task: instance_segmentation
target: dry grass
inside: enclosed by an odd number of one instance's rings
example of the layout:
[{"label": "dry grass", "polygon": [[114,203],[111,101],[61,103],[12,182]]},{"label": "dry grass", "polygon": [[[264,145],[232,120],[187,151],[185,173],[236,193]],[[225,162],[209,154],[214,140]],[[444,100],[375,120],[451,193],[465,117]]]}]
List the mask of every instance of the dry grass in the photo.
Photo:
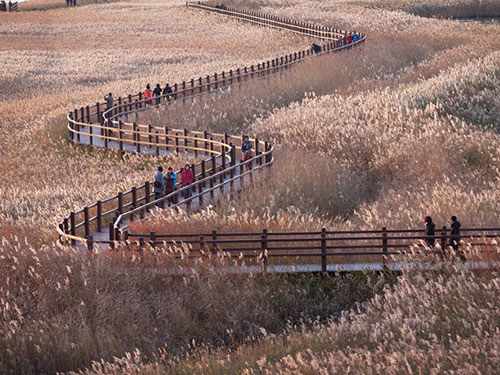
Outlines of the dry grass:
[{"label": "dry grass", "polygon": [[[498,275],[478,274],[452,268],[441,274],[406,274],[395,287],[334,323],[277,337],[270,335],[255,345],[239,346],[246,336],[256,336],[260,326],[277,333],[290,317],[334,314],[380,291],[382,284],[342,284],[330,289],[339,299],[327,299],[316,285],[298,287],[279,278],[272,286],[248,276],[231,277],[198,262],[201,271],[181,281],[165,275],[166,258],[145,253],[88,255],[54,244],[54,224],[69,212],[148,180],[157,163],[183,163],[182,157],[168,161],[87,149],[64,142],[64,116],[71,108],[100,100],[105,92],[120,94],[141,91],[145,83],[174,82],[254,63],[306,47],[307,40],[182,8],[182,1],[145,3],[125,2],[39,12],[2,15],[0,30],[0,176],[0,268],[0,373],[38,374],[81,369],[100,359],[88,373],[326,373],[366,373],[443,372],[494,373],[498,362]],[[226,228],[242,230],[283,229],[415,227],[427,213],[439,224],[446,223],[451,213],[458,214],[464,226],[496,225],[500,222],[498,113],[499,83],[498,25],[462,25],[453,21],[420,18],[404,12],[406,6],[424,2],[361,2],[354,4],[334,0],[324,2],[300,1],[262,3],[265,11],[369,34],[368,44],[356,50],[311,61],[280,80],[272,79],[260,88],[247,85],[234,97],[184,109],[191,127],[249,133],[277,144],[277,159],[270,178],[243,191],[239,199],[221,201],[214,210],[188,217],[169,214],[165,220],[178,232]],[[104,363],[139,348],[146,358],[168,343],[151,363],[140,355],[111,364]],[[217,345],[195,351],[191,358],[173,356],[189,349],[192,338]],[[232,351],[216,348],[223,343],[238,348]],[[440,10],[445,2],[436,0],[431,5]],[[150,115],[153,121],[163,120],[161,113]],[[227,264],[225,259],[214,259],[212,264]]]},{"label": "dry grass", "polygon": [[493,374],[497,372],[499,358],[500,338],[498,334],[499,318],[498,314],[500,289],[497,272],[469,272],[459,265],[448,264],[444,270],[433,272],[419,272],[414,270],[404,273],[393,287],[374,286],[383,289],[383,293],[347,312],[343,312],[339,320],[300,329],[290,327],[283,335],[265,334],[259,342],[241,346],[233,350],[199,348],[188,356],[175,359],[162,350],[153,361],[145,361],[139,351],[110,363],[94,363],[91,369],[77,373],[86,375],[115,374],[247,374],[359,374],[376,373],[399,374],[403,373],[434,374],[442,373]]},{"label": "dry grass", "polygon": [[[64,116],[72,108],[101,100],[104,94],[110,91],[116,95],[142,91],[147,82],[175,82],[196,76],[201,72],[210,73],[273,57],[277,52],[284,53],[297,49],[304,41],[293,36],[237,23],[183,8],[181,2],[152,2],[147,4],[121,3],[88,6],[41,13],[23,13],[3,15],[0,27],[0,83],[2,87],[0,96],[0,151],[2,155],[0,193],[0,221],[16,224],[37,223],[44,227],[52,227],[70,211],[92,203],[97,199],[110,196],[150,179],[156,163],[175,164],[183,161],[166,161],[127,155],[122,158],[115,153],[87,152],[64,141]],[[95,35],[107,36],[101,39]]]}]

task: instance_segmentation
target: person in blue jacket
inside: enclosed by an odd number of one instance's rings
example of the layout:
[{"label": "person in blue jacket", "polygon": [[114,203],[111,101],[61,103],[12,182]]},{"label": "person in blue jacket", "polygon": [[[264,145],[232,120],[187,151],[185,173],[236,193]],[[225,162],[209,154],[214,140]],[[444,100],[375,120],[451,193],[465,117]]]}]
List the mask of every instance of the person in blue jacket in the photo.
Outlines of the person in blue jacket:
[{"label": "person in blue jacket", "polygon": [[[177,176],[172,167],[167,168],[167,172],[164,177],[165,194],[166,196],[174,192],[176,183]],[[168,200],[169,205],[173,203],[174,205],[176,202],[175,195],[171,197]]]}]

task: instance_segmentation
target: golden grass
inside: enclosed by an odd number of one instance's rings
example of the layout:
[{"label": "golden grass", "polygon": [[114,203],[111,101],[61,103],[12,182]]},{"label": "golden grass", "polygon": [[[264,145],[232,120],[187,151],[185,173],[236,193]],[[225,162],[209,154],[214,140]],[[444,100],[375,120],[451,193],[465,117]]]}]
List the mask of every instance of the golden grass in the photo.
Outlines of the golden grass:
[{"label": "golden grass", "polygon": [[[88,150],[64,141],[64,116],[71,108],[96,102],[109,90],[118,95],[141,91],[147,82],[164,84],[254,63],[307,47],[308,40],[185,9],[182,2],[153,1],[146,3],[124,2],[42,12],[3,14],[0,26],[0,223],[0,268],[0,373],[38,374],[82,369],[97,361],[87,373],[284,373],[346,372],[350,364],[352,373],[389,373],[454,371],[492,373],[498,363],[498,282],[496,274],[476,275],[460,269],[434,274],[406,274],[397,285],[358,310],[343,314],[340,322],[319,326],[309,331],[268,338],[256,345],[238,346],[233,352],[218,348],[237,335],[240,344],[248,334],[253,343],[262,326],[279,331],[288,317],[315,316],[315,305],[328,304],[317,288],[284,288],[284,280],[265,290],[254,278],[228,276],[201,263],[194,264],[204,271],[178,281],[164,276],[166,257],[131,252],[90,255],[54,243],[54,226],[66,213],[149,180],[157,163],[183,163],[181,158],[168,160]],[[277,160],[266,183],[247,187],[239,199],[221,201],[214,209],[184,220],[173,216],[169,219],[176,231],[207,230],[213,225],[254,231],[269,228],[344,228],[415,227],[429,213],[440,226],[456,213],[465,226],[496,225],[500,222],[498,109],[499,85],[498,25],[462,25],[457,22],[416,17],[402,11],[409,2],[400,1],[391,6],[374,1],[351,3],[335,0],[325,1],[266,2],[263,11],[369,34],[368,43],[359,49],[311,61],[292,71],[287,80],[270,79],[267,85],[242,87],[238,98],[186,109],[187,126],[249,133],[277,144]],[[358,293],[347,284],[335,290],[341,298],[319,311],[332,314],[380,291],[382,283]],[[171,355],[192,350],[192,338],[217,345],[194,353],[190,359]],[[151,362],[145,361],[142,354],[107,363],[139,348],[146,358],[166,343],[170,344]],[[321,295],[312,301],[306,298],[317,292]],[[435,0],[437,8],[448,3]]]}]

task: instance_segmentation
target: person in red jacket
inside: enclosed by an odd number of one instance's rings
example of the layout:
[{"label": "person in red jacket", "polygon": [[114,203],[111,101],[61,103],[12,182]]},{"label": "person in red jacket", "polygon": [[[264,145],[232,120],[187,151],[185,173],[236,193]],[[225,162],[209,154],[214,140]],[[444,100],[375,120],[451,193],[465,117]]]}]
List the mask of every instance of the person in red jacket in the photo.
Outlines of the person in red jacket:
[{"label": "person in red jacket", "polygon": [[149,106],[152,105],[152,99],[151,101],[152,96],[152,92],[150,86],[150,84],[147,84],[146,89],[144,92],[144,98],[150,100],[146,100],[146,104]]},{"label": "person in red jacket", "polygon": [[[181,185],[184,187],[188,186],[192,184],[194,180],[194,175],[189,164],[186,164],[182,172],[181,173]],[[184,199],[190,198],[191,194],[191,188],[189,187],[183,191]]]}]

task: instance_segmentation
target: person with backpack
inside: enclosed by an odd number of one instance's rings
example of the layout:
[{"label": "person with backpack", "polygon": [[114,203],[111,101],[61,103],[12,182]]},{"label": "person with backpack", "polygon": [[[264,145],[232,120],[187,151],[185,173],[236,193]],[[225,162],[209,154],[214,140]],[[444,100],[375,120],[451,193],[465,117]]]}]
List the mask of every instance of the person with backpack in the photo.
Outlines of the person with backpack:
[{"label": "person with backpack", "polygon": [[247,169],[250,169],[251,167],[249,160],[252,158],[252,144],[249,140],[249,136],[244,136],[244,140],[242,143],[241,149],[242,157],[241,162],[246,162],[245,166],[246,164]]},{"label": "person with backpack", "polygon": [[459,243],[461,239],[461,235],[460,237],[461,231],[461,224],[457,219],[457,218],[454,214],[451,218],[450,235],[449,245],[455,250],[461,259],[464,263],[466,259],[464,253],[460,251],[459,250]]},{"label": "person with backpack", "polygon": [[108,93],[110,94],[104,96],[104,99],[106,103],[106,110],[111,110],[109,109],[113,108],[114,99],[112,95],[112,93]]},{"label": "person with backpack", "polygon": [[146,100],[146,105],[149,106],[153,105],[152,104],[152,99],[151,101],[152,96],[152,92],[150,88],[150,84],[147,84],[146,89],[144,92],[144,98],[148,100]]},{"label": "person with backpack", "polygon": [[190,165],[186,164],[181,174],[181,184],[183,187],[187,187],[183,192],[184,199],[190,198],[191,194],[191,190],[188,186],[192,184],[194,180],[194,175]]},{"label": "person with backpack", "polygon": [[354,33],[354,34],[352,38],[355,43],[356,41],[360,40],[360,37],[358,33]]},{"label": "person with backpack", "polygon": [[426,216],[424,220],[426,224],[425,233],[425,237],[426,235],[425,241],[428,247],[433,248],[434,248],[435,242],[435,237],[434,239],[435,233],[435,225],[432,220],[431,216]]},{"label": "person with backpack", "polygon": [[160,104],[161,97],[160,99],[160,97],[162,93],[162,90],[159,83],[158,83],[153,91],[153,96],[156,97],[156,103],[157,105]]},{"label": "person with backpack", "polygon": [[163,90],[163,95],[165,96],[167,101],[170,101],[172,96],[172,92],[173,92],[170,86],[169,87],[169,83],[167,83]]},{"label": "person with backpack", "polygon": [[[177,177],[176,173],[174,172],[172,167],[167,168],[167,172],[164,177],[165,191],[165,196],[166,196],[174,192],[175,188],[175,185]],[[177,203],[176,202],[176,195],[171,196],[168,200],[169,205]]]},{"label": "person with backpack", "polygon": [[153,181],[154,181],[154,186],[155,200],[157,200],[161,198],[163,193],[165,189],[164,184],[163,168],[160,165],[155,173]]}]

